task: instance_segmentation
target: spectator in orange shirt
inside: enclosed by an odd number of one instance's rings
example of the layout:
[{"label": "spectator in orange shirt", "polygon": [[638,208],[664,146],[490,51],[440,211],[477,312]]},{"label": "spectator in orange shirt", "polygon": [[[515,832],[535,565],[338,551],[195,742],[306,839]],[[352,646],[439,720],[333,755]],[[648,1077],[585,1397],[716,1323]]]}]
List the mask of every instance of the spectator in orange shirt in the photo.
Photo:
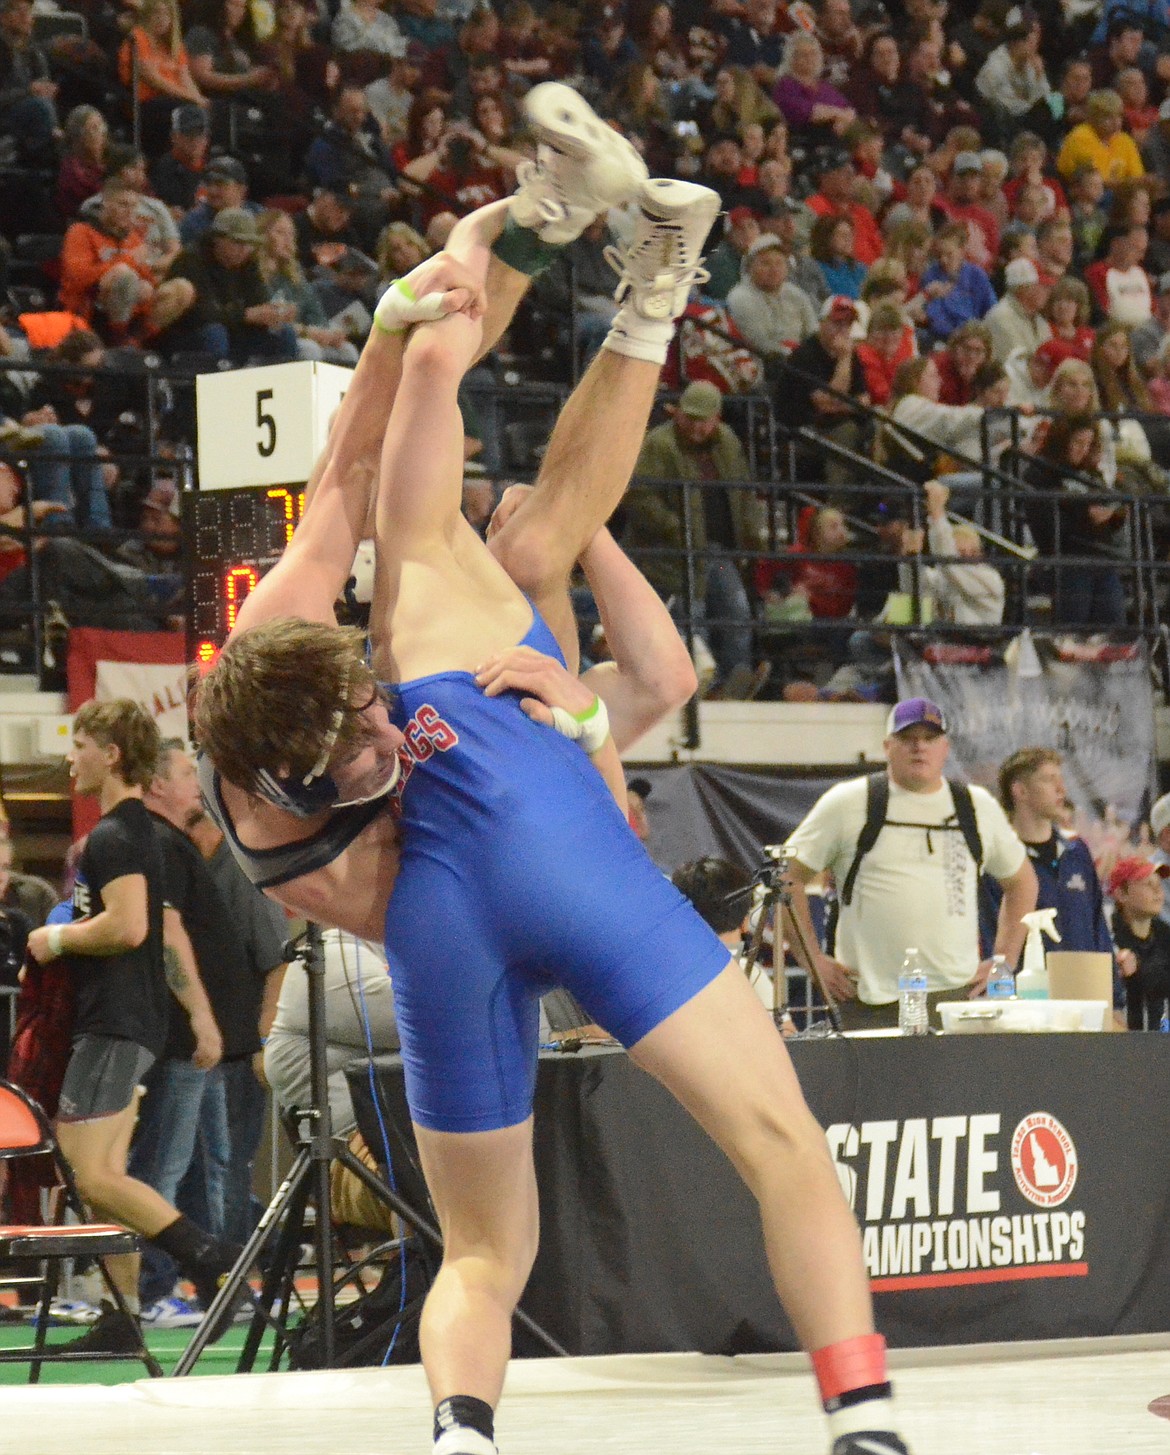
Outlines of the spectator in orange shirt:
[{"label": "spectator in orange shirt", "polygon": [[857,179],[856,169],[851,155],[843,149],[833,149],[810,161],[810,170],[819,176],[818,191],[807,199],[807,206],[819,217],[831,215],[851,221],[853,228],[853,255],[855,260],[867,267],[884,253],[884,244],[873,213],[861,203],[854,199],[853,192]]},{"label": "spectator in orange shirt", "polygon": [[124,86],[133,87],[137,68],[137,92],[141,121],[141,138],[143,150],[153,157],[165,150],[170,130],[171,113],[174,107],[185,102],[207,108],[209,103],[191,75],[187,53],[182,41],[178,10],[175,0],[146,0],[138,13],[138,20],[119,53],[119,78]]},{"label": "spectator in orange shirt", "polygon": [[135,218],[141,196],[120,178],[112,178],[103,186],[101,208],[96,222],[75,221],[66,232],[62,248],[60,294],[63,307],[84,319],[110,342],[123,342],[137,332],[152,334],[166,327],[190,307],[195,295],[189,282],[178,278],[155,285],[145,232]]}]

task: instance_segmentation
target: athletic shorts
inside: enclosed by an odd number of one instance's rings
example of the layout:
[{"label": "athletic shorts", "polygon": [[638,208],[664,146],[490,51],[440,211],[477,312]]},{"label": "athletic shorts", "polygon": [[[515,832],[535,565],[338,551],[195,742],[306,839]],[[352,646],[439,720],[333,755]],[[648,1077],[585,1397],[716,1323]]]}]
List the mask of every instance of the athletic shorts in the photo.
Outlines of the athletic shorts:
[{"label": "athletic shorts", "polygon": [[139,1082],[156,1058],[153,1054],[133,1041],[102,1035],[84,1034],[74,1043],[59,1097],[58,1120],[65,1122],[82,1122],[117,1115],[130,1105]]}]

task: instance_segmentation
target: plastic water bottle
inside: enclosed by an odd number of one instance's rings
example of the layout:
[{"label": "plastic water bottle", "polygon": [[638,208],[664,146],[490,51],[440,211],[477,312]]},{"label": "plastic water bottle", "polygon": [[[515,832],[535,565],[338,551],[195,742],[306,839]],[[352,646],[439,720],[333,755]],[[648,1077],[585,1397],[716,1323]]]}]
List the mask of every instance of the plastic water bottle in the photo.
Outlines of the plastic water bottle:
[{"label": "plastic water bottle", "polygon": [[1000,954],[993,957],[990,973],[986,987],[986,996],[990,999],[1002,1000],[1015,997],[1015,979],[1006,957]]},{"label": "plastic water bottle", "polygon": [[899,1031],[904,1035],[927,1035],[929,1030],[927,995],[928,980],[917,948],[908,948],[906,953],[898,980],[899,998]]}]

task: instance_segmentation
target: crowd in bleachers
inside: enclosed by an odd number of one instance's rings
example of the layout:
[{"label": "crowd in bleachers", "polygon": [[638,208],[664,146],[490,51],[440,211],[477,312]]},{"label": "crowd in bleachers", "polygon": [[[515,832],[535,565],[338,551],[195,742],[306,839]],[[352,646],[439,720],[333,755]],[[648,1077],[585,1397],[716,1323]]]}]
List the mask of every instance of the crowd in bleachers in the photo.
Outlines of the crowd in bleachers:
[{"label": "crowd in bleachers", "polygon": [[[0,353],[98,369],[98,384],[16,370],[0,375],[0,447],[25,459],[23,486],[37,518],[87,531],[136,528],[159,469],[128,470],[137,412],[110,382],[148,353],[181,372],[298,358],[353,363],[381,291],[444,241],[457,215],[509,192],[533,145],[523,126],[523,93],[543,78],[567,79],[642,149],[652,172],[697,180],[717,190],[725,206],[664,380],[767,398],[815,507],[844,515],[830,552],[907,556],[951,542],[895,492],[855,493],[876,479],[947,480],[951,506],[981,522],[990,465],[1035,494],[1016,515],[1016,537],[1069,561],[1040,583],[1058,626],[1105,629],[1134,622],[1131,583],[1117,564],[1133,545],[1126,507],[1093,495],[1170,493],[1170,0],[983,0],[976,8],[934,0],[604,0],[181,0],[79,0],[66,11],[45,0],[0,0],[0,225],[5,305]],[[581,368],[601,342],[613,312],[606,248],[629,223],[618,212],[599,219],[538,283],[496,360],[496,378],[554,380]],[[742,569],[754,621],[820,616],[797,571]],[[775,511],[751,539],[712,536],[711,546],[815,554],[826,533],[777,522]],[[141,619],[155,625],[174,614],[170,573],[140,566],[121,583]],[[177,408],[150,442],[165,453],[192,431],[189,413]],[[510,464],[469,413],[468,435],[494,472]],[[93,567],[52,546],[53,567],[84,579]],[[0,553],[0,572],[27,566],[25,548]],[[959,556],[979,550],[960,524]],[[1003,591],[979,596],[988,620]],[[24,520],[15,498],[4,523]]]}]

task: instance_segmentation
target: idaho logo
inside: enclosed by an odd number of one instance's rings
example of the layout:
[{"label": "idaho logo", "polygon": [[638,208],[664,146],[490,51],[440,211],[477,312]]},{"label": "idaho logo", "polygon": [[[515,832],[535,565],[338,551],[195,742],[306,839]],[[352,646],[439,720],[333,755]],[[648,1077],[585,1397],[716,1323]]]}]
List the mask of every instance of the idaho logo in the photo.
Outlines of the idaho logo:
[{"label": "idaho logo", "polygon": [[1074,1188],[1078,1171],[1078,1160],[1075,1146],[1065,1127],[1049,1113],[1038,1112],[1026,1116],[1016,1127],[1011,1144],[1011,1163],[1017,1186],[1024,1197],[1039,1208],[1054,1208],[1066,1201]]}]

